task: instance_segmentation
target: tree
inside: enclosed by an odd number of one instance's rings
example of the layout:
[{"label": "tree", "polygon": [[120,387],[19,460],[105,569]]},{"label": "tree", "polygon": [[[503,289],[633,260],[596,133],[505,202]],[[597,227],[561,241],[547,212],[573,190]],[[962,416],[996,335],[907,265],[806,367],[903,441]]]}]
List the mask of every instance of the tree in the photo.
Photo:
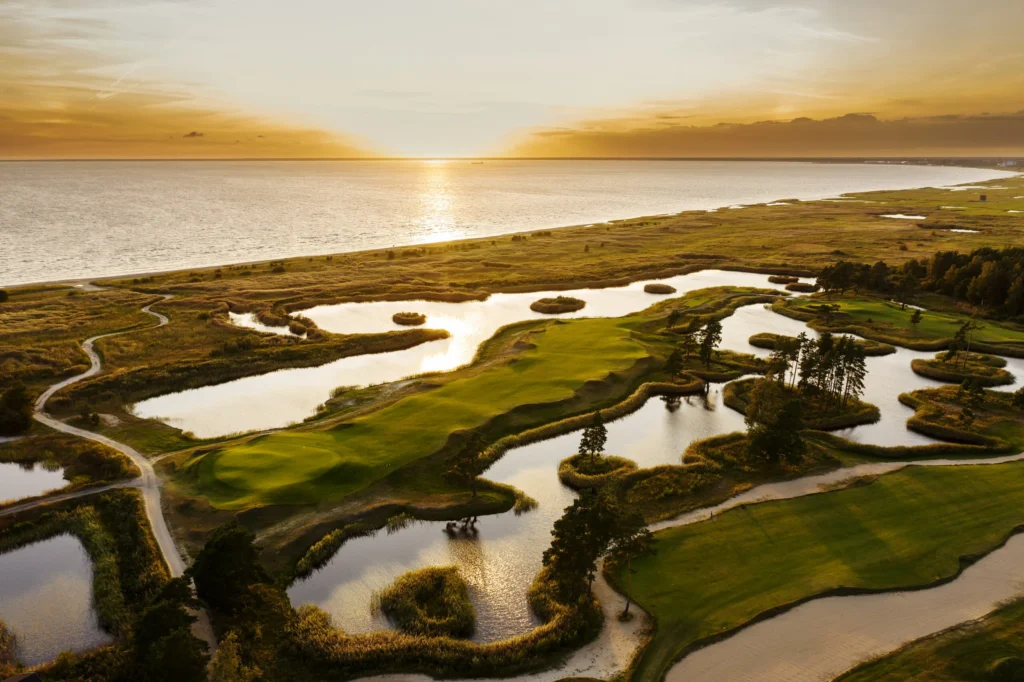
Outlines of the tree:
[{"label": "tree", "polygon": [[144,664],[144,673],[146,682],[207,682],[206,668],[209,658],[206,652],[206,644],[192,635],[187,629],[177,629],[160,639],[151,647]]},{"label": "tree", "polygon": [[922,311],[919,309],[915,309],[910,318],[910,323],[915,332],[917,327],[920,323],[922,319]]},{"label": "tree", "polygon": [[210,607],[227,616],[234,616],[244,608],[249,586],[257,584],[271,584],[272,580],[259,561],[259,547],[255,545],[255,535],[233,520],[215,530],[196,558],[188,573],[194,580],[197,595]]},{"label": "tree", "polygon": [[687,333],[680,335],[679,347],[683,354],[684,359],[688,358],[696,352],[698,348],[698,344],[693,332],[687,332]]},{"label": "tree", "polygon": [[466,481],[471,487],[473,499],[477,497],[478,478],[486,468],[486,461],[481,457],[486,448],[486,443],[479,433],[473,432],[465,446],[449,460],[450,466],[449,473]]},{"label": "tree", "polygon": [[677,378],[684,368],[684,360],[682,351],[679,347],[675,347],[666,360],[665,369],[666,374],[671,378]]},{"label": "tree", "polygon": [[699,340],[699,355],[706,368],[710,367],[713,356],[715,350],[722,340],[722,328],[721,323],[716,320],[711,320],[702,329]]},{"label": "tree", "polygon": [[136,668],[146,682],[202,682],[206,680],[207,644],[192,635],[191,627],[197,618],[185,609],[196,605],[192,590],[187,578],[176,578],[169,581],[145,609],[135,628],[132,644],[132,652]]},{"label": "tree", "polygon": [[785,390],[774,382],[761,380],[756,383],[746,410],[745,421],[748,427],[748,452],[754,458],[765,462],[770,465],[777,465],[783,460],[797,459],[804,452],[805,446],[799,434],[802,427],[800,400],[785,396]]},{"label": "tree", "polygon": [[904,273],[900,280],[899,290],[901,310],[904,310],[906,306],[906,299],[917,291],[920,286],[920,282],[914,273],[911,271]]},{"label": "tree", "polygon": [[672,328],[677,326],[683,315],[679,310],[672,310],[667,317],[666,328]]},{"label": "tree", "polygon": [[543,564],[548,568],[558,596],[565,603],[575,602],[590,594],[590,587],[596,574],[598,559],[605,553],[613,535],[617,511],[605,495],[592,491],[584,491],[554,524],[552,531],[552,545],[543,553]]},{"label": "tree", "polygon": [[825,325],[830,325],[834,318],[835,313],[839,311],[840,307],[839,304],[821,304],[817,306],[817,311]]},{"label": "tree", "polygon": [[628,618],[631,603],[632,581],[631,560],[654,554],[654,536],[646,526],[642,515],[636,512],[623,512],[617,520],[609,545],[608,554],[610,559],[617,564],[625,563],[627,580],[626,593],[627,600],[621,618]]},{"label": "tree", "polygon": [[591,425],[584,428],[581,438],[579,449],[579,453],[595,458],[603,452],[607,441],[607,430],[603,422],[599,411],[594,411]]},{"label": "tree", "polygon": [[25,386],[20,383],[16,383],[6,390],[0,398],[0,435],[11,436],[22,433],[30,428],[32,421],[32,400]]}]

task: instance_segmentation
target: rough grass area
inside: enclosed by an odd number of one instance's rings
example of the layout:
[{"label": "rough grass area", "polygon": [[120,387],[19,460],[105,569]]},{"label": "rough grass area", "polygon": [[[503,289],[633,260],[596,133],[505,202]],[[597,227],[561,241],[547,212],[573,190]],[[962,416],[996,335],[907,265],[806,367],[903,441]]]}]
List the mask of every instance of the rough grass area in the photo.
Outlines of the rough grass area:
[{"label": "rough grass area", "polygon": [[474,428],[517,407],[546,404],[569,399],[588,382],[601,381],[611,373],[627,369],[648,355],[643,345],[633,339],[623,320],[591,319],[550,324],[540,332],[530,333],[524,348],[505,363],[431,389],[326,431],[291,431],[264,436],[202,455],[187,466],[199,491],[218,507],[237,508],[262,504],[306,504],[343,497],[361,489],[407,463],[439,451],[453,433]]},{"label": "rough grass area", "polygon": [[1005,360],[996,356],[976,353],[962,353],[953,360],[947,360],[947,352],[940,352],[933,360],[914,359],[911,364],[913,371],[922,376],[938,381],[958,384],[968,380],[984,387],[1005,385],[1014,383],[1014,376],[1004,368],[1007,364]]},{"label": "rough grass area", "polygon": [[1024,411],[1011,405],[1012,394],[994,391],[984,391],[984,401],[973,409],[975,418],[969,425],[960,420],[965,398],[958,398],[958,387],[946,386],[935,389],[924,389],[900,395],[899,399],[904,404],[915,409],[915,414],[907,422],[908,428],[931,437],[955,443],[962,443],[984,447],[996,452],[1018,451],[1024,447]]},{"label": "rough grass area", "polygon": [[631,674],[634,680],[659,679],[674,659],[701,640],[734,629],[764,613],[818,595],[844,590],[884,590],[927,585],[958,574],[962,557],[983,555],[1000,544],[1024,522],[1024,465],[1010,464],[962,468],[912,468],[879,477],[869,485],[783,501],[749,505],[717,515],[714,520],[657,532],[658,554],[633,562],[633,596],[658,621],[654,635]]},{"label": "rough grass area", "polygon": [[398,577],[393,584],[377,595],[375,604],[399,630],[408,634],[429,637],[469,637],[473,632],[475,625],[475,611],[469,598],[467,585],[455,566],[441,567],[428,567],[408,572]]},{"label": "rough grass area", "polygon": [[[946,348],[962,324],[972,318],[953,312],[925,311],[918,325],[914,326],[910,321],[914,312],[911,308],[901,309],[899,304],[875,298],[841,297],[826,298],[822,295],[807,298],[779,301],[772,307],[776,312],[807,322],[814,330],[838,333],[850,333],[878,341],[919,350],[940,350]],[[972,349],[984,352],[1017,357],[1024,356],[1024,328],[1015,325],[985,320],[982,329],[974,333]],[[818,308],[824,304],[831,304],[840,306],[830,323],[826,324]]]},{"label": "rough grass area", "polygon": [[861,665],[837,678],[836,682],[903,682],[908,679],[932,682],[1003,682],[1024,679],[1024,600],[1017,600],[978,620],[964,624],[916,641],[887,656]]},{"label": "rough grass area", "polygon": [[[780,340],[796,341],[795,337],[764,332],[755,334],[749,337],[748,342],[753,346],[774,351]],[[854,341],[864,349],[865,355],[870,356],[882,356],[891,354],[896,352],[895,346],[868,339]]]},{"label": "rough grass area", "polygon": [[586,304],[583,300],[577,298],[566,296],[559,296],[551,298],[543,298],[536,301],[531,304],[530,309],[536,312],[547,314],[559,314],[578,311],[584,308]]},{"label": "rough grass area", "polygon": [[[8,444],[0,450],[0,462],[11,462],[63,468],[67,486],[53,493],[71,492],[81,488],[135,478],[142,474],[127,456],[102,444],[64,434],[52,433],[19,440]],[[24,503],[23,499],[9,501],[9,504]]]},{"label": "rough grass area", "polygon": [[[834,406],[826,408],[795,390],[787,387],[786,393],[801,400],[803,405],[802,418],[806,428],[825,431],[843,429],[858,425],[876,422],[880,419],[880,412],[877,406],[855,399],[850,399],[845,406]],[[744,415],[756,382],[766,379],[747,379],[729,383],[723,389],[723,401],[725,405]]]},{"label": "rough grass area", "polygon": [[588,488],[600,488],[611,481],[637,469],[637,464],[632,460],[626,458],[610,455],[593,456],[582,454],[577,454],[561,461],[558,468],[558,478],[564,485],[577,490]]}]

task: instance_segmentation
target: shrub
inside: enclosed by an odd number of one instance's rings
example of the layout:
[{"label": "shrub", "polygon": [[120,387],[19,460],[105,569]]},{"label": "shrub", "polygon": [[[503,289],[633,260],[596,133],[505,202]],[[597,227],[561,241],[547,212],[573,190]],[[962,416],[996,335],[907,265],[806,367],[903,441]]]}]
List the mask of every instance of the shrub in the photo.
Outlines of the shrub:
[{"label": "shrub", "polygon": [[32,422],[32,400],[23,384],[17,383],[12,386],[0,396],[0,436],[13,436],[28,430]]},{"label": "shrub", "polygon": [[441,567],[429,567],[405,573],[377,596],[375,605],[404,633],[429,637],[469,637],[475,628],[475,612],[469,599],[467,585],[454,566]]}]

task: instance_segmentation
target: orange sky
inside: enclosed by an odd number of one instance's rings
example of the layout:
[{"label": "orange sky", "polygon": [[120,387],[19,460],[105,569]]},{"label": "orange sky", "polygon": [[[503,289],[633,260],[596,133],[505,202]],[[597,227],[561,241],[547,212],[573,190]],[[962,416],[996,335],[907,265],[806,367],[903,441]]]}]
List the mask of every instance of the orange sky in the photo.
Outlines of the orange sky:
[{"label": "orange sky", "polygon": [[834,156],[1024,155],[1024,14],[1018,0],[861,0],[795,0],[786,6],[763,0],[567,0],[562,2],[435,0],[427,6],[407,0],[370,4],[348,0],[249,0],[243,13],[231,0],[37,0],[0,0],[0,158],[155,158],[445,156],[777,157]]}]

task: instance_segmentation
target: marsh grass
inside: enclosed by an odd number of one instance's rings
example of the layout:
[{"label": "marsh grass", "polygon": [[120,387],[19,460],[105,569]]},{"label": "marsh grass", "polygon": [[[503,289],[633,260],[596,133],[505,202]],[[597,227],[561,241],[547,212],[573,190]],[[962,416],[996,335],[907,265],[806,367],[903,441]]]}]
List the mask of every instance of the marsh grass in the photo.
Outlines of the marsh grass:
[{"label": "marsh grass", "polygon": [[397,578],[394,583],[374,596],[374,608],[385,614],[398,629],[407,634],[429,637],[448,637],[463,638],[471,636],[475,627],[475,612],[469,597],[467,585],[455,566],[427,567],[405,573]]},{"label": "marsh grass", "polygon": [[938,381],[949,383],[973,382],[981,387],[988,387],[1011,384],[1014,382],[1014,376],[1004,368],[1007,362],[1000,357],[976,353],[961,353],[953,360],[947,360],[947,352],[940,352],[932,360],[914,359],[911,364],[912,370],[919,375]]}]

